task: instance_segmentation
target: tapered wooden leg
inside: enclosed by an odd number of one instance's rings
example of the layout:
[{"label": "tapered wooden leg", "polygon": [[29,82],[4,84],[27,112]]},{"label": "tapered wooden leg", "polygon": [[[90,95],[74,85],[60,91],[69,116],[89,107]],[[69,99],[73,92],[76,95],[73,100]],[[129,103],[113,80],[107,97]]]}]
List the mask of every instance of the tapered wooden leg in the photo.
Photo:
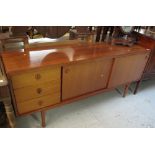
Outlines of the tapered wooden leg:
[{"label": "tapered wooden leg", "polygon": [[134,92],[134,96],[136,94],[140,85],[141,81],[140,79],[138,82],[137,80],[136,86]]},{"label": "tapered wooden leg", "polygon": [[123,96],[124,97],[125,97],[128,91],[128,90],[130,83],[128,84],[126,84],[124,89]]},{"label": "tapered wooden leg", "polygon": [[41,111],[41,115],[42,123],[42,127],[46,127],[45,112],[46,111]]},{"label": "tapered wooden leg", "polygon": [[98,26],[97,29],[96,42],[99,42],[100,40],[101,33],[102,29],[102,26]]},{"label": "tapered wooden leg", "polygon": [[6,99],[4,99],[3,103],[5,108],[6,114],[8,119],[9,125],[12,129],[13,128],[15,127],[15,117],[13,109],[10,98]]}]

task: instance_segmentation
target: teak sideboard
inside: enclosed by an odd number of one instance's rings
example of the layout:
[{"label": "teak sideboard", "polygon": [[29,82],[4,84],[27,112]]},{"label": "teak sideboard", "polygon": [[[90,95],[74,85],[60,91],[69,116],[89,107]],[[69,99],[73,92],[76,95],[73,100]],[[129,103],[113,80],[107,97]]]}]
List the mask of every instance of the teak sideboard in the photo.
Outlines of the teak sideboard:
[{"label": "teak sideboard", "polygon": [[47,48],[43,48],[24,50],[9,52],[5,52],[1,54],[5,70],[8,78],[15,111],[17,116],[28,114],[40,111],[42,118],[42,126],[45,127],[45,111],[49,109],[80,99],[106,91],[114,89],[118,86],[123,85],[125,86],[123,96],[125,96],[127,92],[129,85],[131,82],[140,80],[144,70],[150,54],[150,50],[145,48],[138,45],[135,45],[131,47],[113,46],[109,44],[103,43],[93,43],[80,42],[73,44],[68,44],[60,46],[52,46]]}]

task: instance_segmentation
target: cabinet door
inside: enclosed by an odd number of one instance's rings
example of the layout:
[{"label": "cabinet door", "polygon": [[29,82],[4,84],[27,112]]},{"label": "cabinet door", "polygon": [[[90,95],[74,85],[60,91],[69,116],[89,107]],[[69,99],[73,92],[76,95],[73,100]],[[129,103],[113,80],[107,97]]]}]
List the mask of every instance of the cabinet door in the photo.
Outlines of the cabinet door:
[{"label": "cabinet door", "polygon": [[112,88],[117,86],[123,84],[130,82],[139,80],[141,77],[143,72],[149,56],[147,52],[147,54],[145,53],[146,54],[141,54],[128,56],[117,58],[115,60],[114,65],[113,67],[111,76],[109,81],[108,88]]},{"label": "cabinet door", "polygon": [[63,101],[65,99],[71,98],[82,95],[82,94],[86,94],[86,93],[101,89],[106,88],[112,64],[113,59],[105,59],[101,58],[103,59],[99,59],[88,62],[84,62],[65,66],[63,69],[63,73],[62,90],[62,97]]}]

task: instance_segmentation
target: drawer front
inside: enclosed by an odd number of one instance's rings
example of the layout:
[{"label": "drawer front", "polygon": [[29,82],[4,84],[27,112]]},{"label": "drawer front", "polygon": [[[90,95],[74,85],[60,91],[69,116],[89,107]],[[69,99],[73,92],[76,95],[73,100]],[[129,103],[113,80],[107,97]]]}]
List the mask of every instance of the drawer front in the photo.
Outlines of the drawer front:
[{"label": "drawer front", "polygon": [[24,73],[19,74],[15,75],[12,77],[12,81],[13,89],[14,89],[30,86],[35,85],[46,82],[52,81],[56,81],[60,79],[60,71],[61,71],[60,67],[55,67],[57,68],[50,68],[38,69]]},{"label": "drawer front", "polygon": [[17,102],[17,107],[19,114],[21,114],[33,111],[38,110],[45,107],[53,105],[60,102],[60,93],[57,93],[53,95],[49,95],[45,96],[35,99],[30,100],[23,102],[22,101],[19,105]]},{"label": "drawer front", "polygon": [[29,100],[43,96],[48,95],[53,95],[54,97],[55,93],[60,93],[60,80],[58,81],[54,81],[46,83],[42,83],[39,85],[30,86],[17,89],[14,90],[14,92],[17,104],[18,103],[23,102]]}]

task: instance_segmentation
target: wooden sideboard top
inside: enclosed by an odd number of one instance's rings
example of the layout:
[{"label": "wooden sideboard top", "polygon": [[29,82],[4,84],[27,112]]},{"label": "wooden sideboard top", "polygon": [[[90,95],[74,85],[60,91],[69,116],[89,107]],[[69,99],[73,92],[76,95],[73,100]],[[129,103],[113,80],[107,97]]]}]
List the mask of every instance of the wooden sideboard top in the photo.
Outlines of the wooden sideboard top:
[{"label": "wooden sideboard top", "polygon": [[71,63],[73,63],[84,60],[89,60],[94,58],[107,57],[117,57],[121,55],[133,54],[133,53],[137,54],[138,53],[146,52],[150,52],[150,50],[145,48],[138,45],[135,45],[131,47],[118,46],[114,45],[115,46],[105,43],[94,43],[82,42],[78,42],[73,44],[74,43],[63,45],[56,45],[49,47],[42,47],[34,49],[13,51],[6,51],[1,54],[2,58],[5,68],[7,74],[10,75],[20,71],[24,71],[35,68],[54,65],[61,65]]}]

